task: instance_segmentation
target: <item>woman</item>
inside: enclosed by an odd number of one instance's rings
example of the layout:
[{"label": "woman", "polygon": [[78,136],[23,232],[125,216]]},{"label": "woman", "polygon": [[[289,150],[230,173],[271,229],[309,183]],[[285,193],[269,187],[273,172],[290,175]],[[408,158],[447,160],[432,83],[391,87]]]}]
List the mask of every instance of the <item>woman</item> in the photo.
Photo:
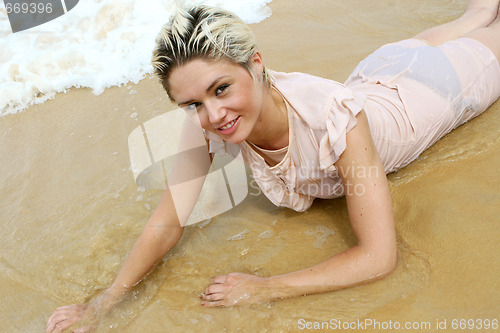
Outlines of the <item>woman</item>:
[{"label": "woman", "polygon": [[[382,278],[393,270],[397,261],[396,240],[391,200],[386,174],[404,166],[449,131],[482,112],[500,96],[500,23],[498,0],[471,0],[464,15],[453,22],[427,30],[412,39],[384,46],[361,62],[344,85],[299,73],[286,74],[267,71],[249,28],[231,14],[221,10],[204,7],[178,13],[159,35],[153,61],[161,82],[172,100],[187,111],[204,129],[212,153],[234,153],[237,149],[241,151],[260,187],[273,203],[299,211],[308,209],[315,197],[332,198],[345,194],[352,226],[358,241],[357,245],[314,266],[283,275],[265,278],[237,273],[215,277],[202,295],[202,305],[208,307],[227,306],[336,290]],[[179,240],[194,202],[174,205],[176,193],[168,188],[111,287],[91,305],[72,305],[58,308],[47,322],[47,332],[60,331],[81,320],[107,311],[149,272]],[[196,199],[201,183],[182,191],[188,197]],[[209,165],[191,163],[189,172],[205,173]],[[186,142],[190,134],[187,129],[183,134]]]}]

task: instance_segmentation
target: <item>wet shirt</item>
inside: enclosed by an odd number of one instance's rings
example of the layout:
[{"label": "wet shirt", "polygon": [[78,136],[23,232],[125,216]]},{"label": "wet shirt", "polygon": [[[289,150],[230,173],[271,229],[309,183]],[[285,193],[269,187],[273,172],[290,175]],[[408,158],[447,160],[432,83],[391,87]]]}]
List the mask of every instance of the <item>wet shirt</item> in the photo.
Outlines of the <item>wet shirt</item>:
[{"label": "wet shirt", "polygon": [[283,158],[275,166],[270,166],[262,155],[257,152],[255,146],[247,142],[235,145],[224,142],[218,137],[210,133],[206,133],[210,143],[210,153],[227,153],[236,155],[240,149],[245,162],[252,171],[253,177],[265,195],[276,205],[290,208],[299,211],[307,211],[315,198],[333,198],[343,196],[345,189],[334,165],[346,147],[346,133],[356,125],[356,114],[362,110],[365,101],[364,96],[355,94],[352,90],[337,82],[301,73],[284,73],[272,72],[275,88],[286,101],[289,120],[289,144]]}]

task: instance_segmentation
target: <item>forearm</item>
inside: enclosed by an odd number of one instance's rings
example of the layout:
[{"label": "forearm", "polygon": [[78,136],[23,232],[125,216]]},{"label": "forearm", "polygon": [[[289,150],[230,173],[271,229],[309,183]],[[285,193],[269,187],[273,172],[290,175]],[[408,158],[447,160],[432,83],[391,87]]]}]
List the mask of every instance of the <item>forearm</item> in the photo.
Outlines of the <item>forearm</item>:
[{"label": "forearm", "polygon": [[390,252],[382,253],[371,251],[358,245],[347,250],[320,263],[311,267],[302,270],[268,278],[266,283],[272,298],[283,298],[332,291],[361,284],[381,278],[385,276],[393,270],[397,261],[397,256],[396,249]]},{"label": "forearm", "polygon": [[109,290],[111,292],[119,294],[125,292],[141,281],[157,264],[165,255],[169,250],[175,246],[182,235],[182,227],[173,225],[175,223],[167,224],[156,223],[153,217],[148,223],[139,237]]},{"label": "forearm", "polygon": [[200,129],[187,118],[184,123],[180,141],[179,152],[190,151],[179,156],[175,159],[174,164],[168,178],[168,183],[158,206],[133,248],[114,282],[109,290],[113,292],[121,292],[126,291],[141,281],[179,240],[182,235],[183,230],[200,194],[205,178],[209,171],[211,164],[211,157],[206,149],[189,149],[193,147],[202,147],[206,143],[203,134],[193,135]]}]

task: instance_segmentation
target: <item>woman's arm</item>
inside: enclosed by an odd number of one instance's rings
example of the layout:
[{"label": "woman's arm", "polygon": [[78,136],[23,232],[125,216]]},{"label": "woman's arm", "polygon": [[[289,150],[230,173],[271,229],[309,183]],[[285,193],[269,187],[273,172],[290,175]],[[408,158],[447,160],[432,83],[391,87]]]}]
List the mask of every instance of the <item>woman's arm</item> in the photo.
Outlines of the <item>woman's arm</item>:
[{"label": "woman's arm", "polygon": [[[95,300],[88,304],[75,304],[58,308],[47,321],[46,332],[60,332],[77,322],[81,322],[85,327],[81,331],[86,332],[88,327],[94,325],[96,320],[108,311],[121,300],[128,290],[140,282],[158,264],[168,251],[174,247],[182,236],[184,226],[197,200],[210,166],[210,159],[206,150],[203,155],[203,149],[189,150],[195,154],[184,154],[176,160],[169,178],[170,186],[164,191],[157,208],[150,218],[111,286]],[[183,128],[179,150],[182,151],[193,146],[193,131],[200,130],[187,120]],[[181,180],[191,178],[187,183]],[[173,196],[177,196],[175,201]]]},{"label": "woman's arm", "polygon": [[397,254],[396,239],[391,197],[384,169],[372,140],[366,115],[362,112],[357,115],[358,124],[347,135],[347,148],[335,164],[344,183],[347,203],[351,224],[358,241],[357,245],[345,251],[311,267],[298,271],[282,275],[264,278],[239,273],[216,277],[206,291],[203,297],[207,302],[202,303],[207,306],[227,306],[245,302],[257,302],[265,300],[331,291],[356,285],[382,278],[393,270],[397,262]]},{"label": "woman's arm", "polygon": [[168,251],[176,245],[183,233],[183,228],[179,223],[173,202],[170,190],[167,188],[164,192],[157,208],[147,223],[129,255],[111,286],[108,290],[115,295],[120,295],[127,291],[141,281],[156,265],[165,255]]},{"label": "woman's arm", "polygon": [[95,325],[95,321],[114,307],[121,300],[128,290],[141,281],[156,265],[171,248],[175,246],[182,235],[183,229],[178,222],[170,192],[167,188],[164,193],[158,207],[149,220],[110,288],[100,295],[89,304],[75,304],[57,308],[49,319],[46,326],[46,332],[60,332],[81,320],[86,327],[83,332]]},{"label": "woman's arm", "polygon": [[149,220],[111,287],[107,289],[114,294],[119,294],[129,289],[135,285],[156,266],[169,250],[174,247],[182,236],[183,229],[197,201],[211,164],[211,158],[206,148],[208,143],[201,132],[201,128],[186,117],[181,134],[180,144],[177,151],[186,153],[178,154],[168,178],[167,188],[164,192],[157,208]]},{"label": "woman's arm", "polygon": [[[347,148],[335,164],[344,183],[347,205],[351,224],[358,241],[357,245],[312,267],[296,272],[269,279],[270,285],[282,285],[297,289],[296,295],[307,294],[334,290],[356,285],[383,277],[394,269],[397,261],[397,253],[395,229],[391,197],[384,169],[371,138],[368,122],[365,113],[361,112],[357,117],[358,123],[347,135]],[[279,291],[275,296],[281,297],[289,295],[281,295]]]}]

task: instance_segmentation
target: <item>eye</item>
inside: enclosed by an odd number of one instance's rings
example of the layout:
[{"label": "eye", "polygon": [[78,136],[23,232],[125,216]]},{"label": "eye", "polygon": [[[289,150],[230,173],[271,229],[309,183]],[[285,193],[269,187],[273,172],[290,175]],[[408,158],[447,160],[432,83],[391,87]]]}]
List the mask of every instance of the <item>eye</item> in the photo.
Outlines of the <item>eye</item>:
[{"label": "eye", "polygon": [[224,84],[220,86],[216,89],[215,94],[217,96],[223,93],[229,86],[229,84]]},{"label": "eye", "polygon": [[201,103],[197,102],[193,102],[195,103],[192,103],[182,107],[185,111],[195,111],[197,110],[200,105],[201,107]]}]

